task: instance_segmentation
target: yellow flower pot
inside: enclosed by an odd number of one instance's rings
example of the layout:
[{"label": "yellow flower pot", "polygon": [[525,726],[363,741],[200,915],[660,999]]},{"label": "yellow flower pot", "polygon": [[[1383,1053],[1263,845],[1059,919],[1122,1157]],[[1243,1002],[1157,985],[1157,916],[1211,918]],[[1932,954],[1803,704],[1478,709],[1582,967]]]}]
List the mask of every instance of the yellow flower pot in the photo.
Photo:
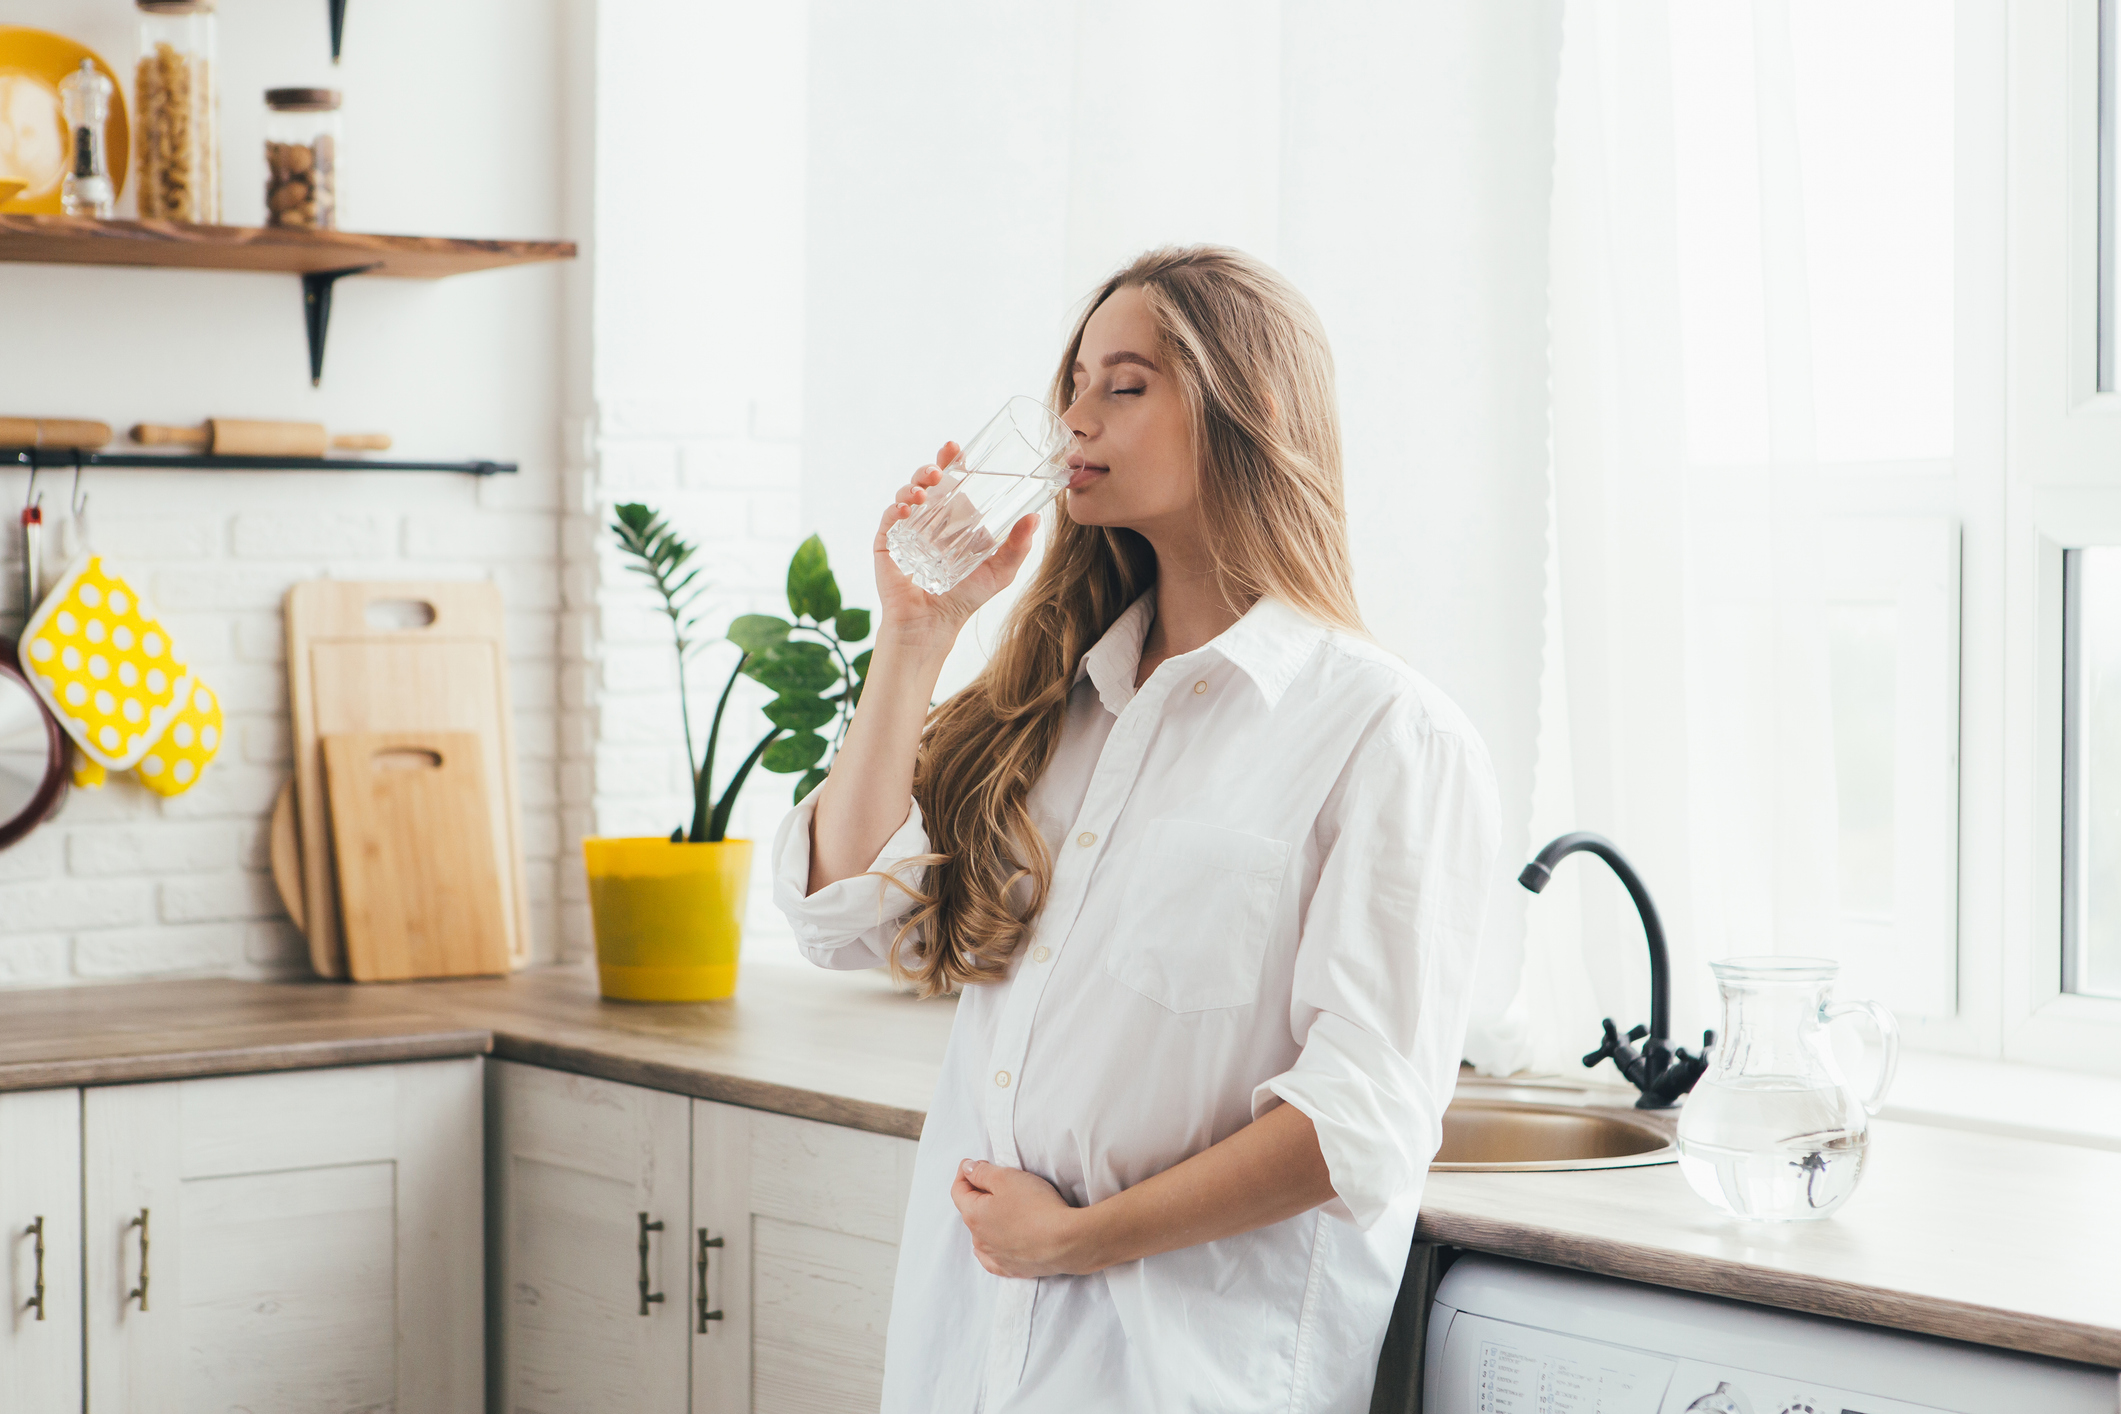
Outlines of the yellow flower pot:
[{"label": "yellow flower pot", "polygon": [[586,838],[583,843],[590,893],[601,995],[616,1000],[673,1002],[721,999],[734,993],[751,859],[751,841],[734,839],[713,843],[678,843],[652,838]]}]

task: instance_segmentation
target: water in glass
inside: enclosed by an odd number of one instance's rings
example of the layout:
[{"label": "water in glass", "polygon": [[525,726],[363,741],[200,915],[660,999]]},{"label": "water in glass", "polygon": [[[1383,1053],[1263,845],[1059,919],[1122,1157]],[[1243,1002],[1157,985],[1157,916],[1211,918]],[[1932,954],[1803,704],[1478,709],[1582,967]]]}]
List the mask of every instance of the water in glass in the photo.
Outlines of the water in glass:
[{"label": "water in glass", "polygon": [[[1890,1084],[1897,1058],[1897,1028],[1889,1012],[1874,1002],[1833,1005],[1828,1000],[1837,965],[1826,959],[1759,957],[1711,964],[1722,994],[1723,1024],[1706,1073],[1683,1103],[1676,1139],[1680,1170],[1696,1193],[1721,1210],[1743,1218],[1778,1221],[1825,1218],[1849,1198],[1861,1177],[1869,1141],[1868,1124]],[[1833,1054],[1827,1025],[1844,1014],[1867,1017],[1877,1029],[1886,1055],[1874,1093],[1863,1097],[1844,1077]]]},{"label": "water in glass", "polygon": [[1018,520],[1043,508],[1066,484],[1070,471],[1065,460],[1073,446],[1073,434],[1050,409],[1036,400],[1022,396],[1011,398],[942,470],[942,479],[912,516],[891,526],[886,542],[895,563],[916,586],[932,594],[943,594],[960,582],[1000,546]]}]

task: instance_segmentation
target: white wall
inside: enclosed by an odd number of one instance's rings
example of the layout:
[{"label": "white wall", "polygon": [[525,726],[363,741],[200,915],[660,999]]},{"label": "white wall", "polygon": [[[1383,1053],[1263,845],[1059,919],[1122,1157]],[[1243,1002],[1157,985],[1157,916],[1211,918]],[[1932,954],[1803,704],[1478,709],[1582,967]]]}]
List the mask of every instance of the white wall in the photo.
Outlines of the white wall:
[{"label": "white wall", "polygon": [[[534,892],[542,950],[577,957],[590,943],[576,841],[585,833],[665,833],[684,816],[685,778],[667,633],[614,553],[605,526],[614,500],[648,499],[703,545],[715,617],[780,608],[785,557],[810,529],[823,531],[851,603],[873,602],[867,559],[878,506],[906,472],[1016,391],[1042,392],[1077,303],[1112,266],[1152,243],[1226,241],[1279,263],[1321,308],[1339,356],[1360,591],[1378,636],[1461,699],[1489,735],[1521,852],[1537,692],[1548,7],[1506,11],[1462,1],[1403,11],[1193,3],[1149,10],[1093,0],[1022,10],[957,1],[888,14],[840,0],[803,6],[471,0],[439,10],[371,0],[351,11],[345,65],[329,68],[321,15],[260,0],[223,0],[221,49],[229,221],[256,219],[258,89],[330,81],[347,90],[347,220],[356,228],[579,238],[580,264],[423,283],[351,282],[341,287],[324,389],[307,387],[294,282],[251,275],[0,267],[0,293],[15,328],[98,327],[93,364],[18,342],[0,347],[7,411],[185,422],[218,412],[390,429],[406,453],[519,458],[521,477],[483,484],[443,476],[96,476],[99,536],[146,579],[231,712],[234,740],[201,789],[166,807],[125,783],[72,801],[56,826],[0,858],[0,964],[18,981],[179,970],[271,971],[300,965],[260,870],[263,814],[287,767],[277,605],[287,584],[309,575],[494,575],[508,592]],[[22,20],[76,33],[129,69],[131,13],[85,0],[31,0]],[[786,806],[788,778],[758,776],[734,832],[763,838]],[[1506,1000],[1521,913],[1507,893],[1483,985]],[[754,957],[787,955],[760,876],[751,912]],[[954,662],[946,688],[977,669],[995,614]],[[709,653],[691,683],[710,699],[729,663]],[[739,741],[755,734],[757,695],[740,690]]]},{"label": "white wall", "polygon": [[[229,740],[199,786],[165,805],[128,778],[72,795],[54,822],[0,856],[0,982],[31,983],[186,973],[265,975],[306,970],[306,952],[279,909],[263,867],[266,811],[290,768],[280,603],[287,586],[305,578],[494,578],[509,605],[511,679],[536,949],[553,954],[560,837],[556,782],[559,454],[563,272],[551,266],[426,281],[350,280],[339,285],[322,389],[309,387],[298,282],[264,274],[0,265],[0,405],[7,413],[186,423],[214,415],[318,420],[337,430],[389,430],[402,456],[517,460],[521,474],[487,480],[437,474],[97,472],[86,478],[97,545],[147,589],[228,714]],[[562,214],[562,12],[573,0],[365,0],[350,7],[343,64],[331,67],[324,5],[220,0],[224,220],[255,225],[262,213],[262,90],[318,82],[345,91],[344,216],[350,230],[529,238],[569,236]],[[100,0],[17,0],[6,19],[76,36],[128,77],[136,57],[133,7]],[[5,581],[6,628],[20,624],[12,559]],[[26,477],[11,472],[0,487],[10,521]],[[47,507],[63,502],[66,484],[47,480]]]},{"label": "white wall", "polygon": [[[1142,6],[1090,0],[1033,9],[944,2],[888,12],[822,0],[811,8],[802,523],[821,528],[852,589],[889,492],[945,438],[962,437],[1012,392],[1043,393],[1077,304],[1116,266],[1152,244],[1232,243],[1277,264],[1317,305],[1335,345],[1346,440],[1351,529],[1361,603],[1376,636],[1459,699],[1488,739],[1504,795],[1506,832],[1480,986],[1482,1014],[1500,1013],[1516,987],[1526,897],[1511,879],[1532,844],[1527,833],[1537,719],[1545,523],[1545,269],[1558,11],[1554,4],[1282,5],[1270,0]],[[945,673],[945,692],[975,672],[1000,616],[991,605]]]},{"label": "white wall", "polygon": [[[584,835],[665,835],[691,818],[671,630],[638,576],[627,571],[608,530],[613,503],[639,499],[663,511],[699,549],[710,591],[700,604],[715,630],[741,612],[785,613],[785,562],[807,530],[798,514],[803,338],[805,15],[802,7],[639,0],[596,7],[593,30],[574,39],[573,52],[595,75],[593,228],[578,304],[593,331],[571,424],[565,519],[561,783],[567,863],[561,875],[564,955],[585,956],[592,945],[577,841]],[[732,818],[731,836],[766,839],[788,806],[793,779],[756,770]],[[772,907],[760,849],[749,914],[747,954],[792,958],[785,925]],[[724,777],[766,728],[755,708],[772,694],[741,682],[716,769]],[[700,740],[736,654],[725,645],[701,656],[688,678]]]}]

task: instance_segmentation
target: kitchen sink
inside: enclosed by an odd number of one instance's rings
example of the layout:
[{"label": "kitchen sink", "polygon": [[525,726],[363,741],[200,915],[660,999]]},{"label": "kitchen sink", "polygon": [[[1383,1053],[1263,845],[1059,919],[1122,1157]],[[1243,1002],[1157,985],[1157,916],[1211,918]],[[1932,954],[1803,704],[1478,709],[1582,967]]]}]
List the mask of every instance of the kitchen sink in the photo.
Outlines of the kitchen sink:
[{"label": "kitchen sink", "polygon": [[1431,1169],[1442,1171],[1536,1172],[1636,1167],[1676,1162],[1671,1136],[1677,1111],[1639,1111],[1631,1108],[1631,1092],[1604,1093],[1595,1088],[1546,1082],[1492,1081],[1463,1077],[1443,1118],[1443,1140]]}]

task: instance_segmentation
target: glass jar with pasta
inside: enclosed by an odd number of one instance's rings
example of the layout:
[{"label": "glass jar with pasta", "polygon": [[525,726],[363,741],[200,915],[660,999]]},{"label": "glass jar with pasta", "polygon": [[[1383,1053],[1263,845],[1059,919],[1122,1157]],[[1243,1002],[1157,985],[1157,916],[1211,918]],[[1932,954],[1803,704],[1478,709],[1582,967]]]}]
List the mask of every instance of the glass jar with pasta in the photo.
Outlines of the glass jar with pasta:
[{"label": "glass jar with pasta", "polygon": [[326,88],[280,88],[266,91],[268,110],[265,135],[267,167],[266,203],[268,225],[331,230],[337,227],[337,153],[340,124],[340,93]]},{"label": "glass jar with pasta", "polygon": [[135,116],[139,157],[138,209],[141,219],[217,223],[221,218],[214,46],[215,28],[214,0],[138,0],[140,55],[135,81]]}]

